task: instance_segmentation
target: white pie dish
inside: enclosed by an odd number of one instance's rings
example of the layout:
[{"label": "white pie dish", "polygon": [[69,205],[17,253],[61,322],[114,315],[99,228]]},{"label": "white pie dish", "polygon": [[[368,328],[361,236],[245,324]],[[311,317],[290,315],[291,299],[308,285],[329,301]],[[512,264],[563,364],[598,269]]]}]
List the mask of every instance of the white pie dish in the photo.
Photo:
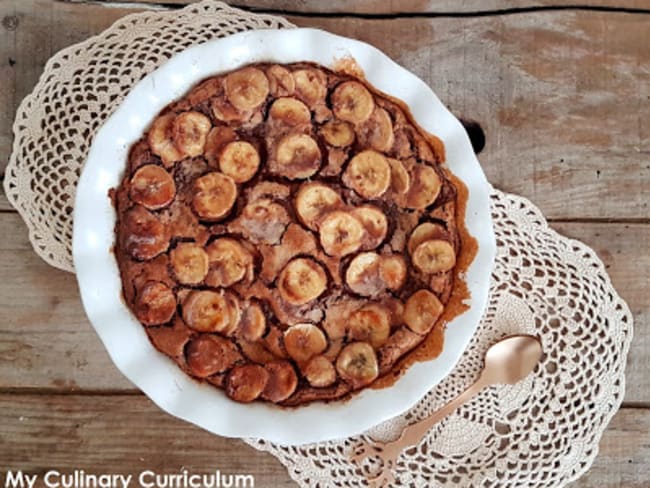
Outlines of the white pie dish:
[{"label": "white pie dish", "polygon": [[[244,32],[196,46],[179,53],[138,83],[96,134],[77,188],[74,215],[73,258],[83,303],[89,318],[117,367],[161,409],[219,435],[234,437],[255,437],[282,444],[301,444],[346,437],[357,434],[410,408],[451,371],[473,335],[485,309],[496,248],[490,212],[489,186],[461,124],[444,106],[425,83],[370,45],[315,29],[287,29]],[[110,189],[118,186],[125,168],[129,147],[142,135],[158,112],[170,102],[182,96],[201,79],[254,62],[269,61],[281,63],[312,61],[329,67],[345,55],[352,57],[375,87],[405,102],[419,125],[441,138],[445,145],[448,168],[468,186],[466,224],[470,234],[478,240],[478,253],[464,276],[471,293],[468,310],[448,324],[442,354],[434,360],[413,365],[393,386],[381,390],[367,389],[345,401],[312,404],[295,409],[287,409],[263,403],[241,404],[232,401],[220,390],[191,379],[168,358],[154,349],[141,325],[122,300],[119,271],[113,252],[116,215],[108,194]]]}]

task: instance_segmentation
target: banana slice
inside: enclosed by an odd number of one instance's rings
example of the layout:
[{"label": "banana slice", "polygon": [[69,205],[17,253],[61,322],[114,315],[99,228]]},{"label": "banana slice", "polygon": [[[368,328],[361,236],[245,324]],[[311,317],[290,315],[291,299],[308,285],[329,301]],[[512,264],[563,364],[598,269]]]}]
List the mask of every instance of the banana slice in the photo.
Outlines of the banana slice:
[{"label": "banana slice", "polygon": [[358,219],[362,224],[366,232],[366,236],[362,249],[367,250],[374,249],[379,246],[386,236],[388,227],[388,222],[385,214],[379,209],[371,205],[364,205],[354,209],[350,212],[352,216]]},{"label": "banana slice", "polygon": [[133,201],[142,205],[151,210],[156,210],[167,206],[173,201],[176,193],[176,187],[172,177],[164,168],[150,163],[139,168],[132,177],[130,183],[130,196]]},{"label": "banana slice", "polygon": [[318,388],[326,387],[332,385],[336,380],[336,371],[332,362],[323,355],[319,355],[310,359],[302,371],[303,374],[311,386]]},{"label": "banana slice", "polygon": [[411,330],[419,334],[426,334],[434,325],[442,313],[444,308],[442,304],[434,294],[427,290],[421,289],[409,297],[405,304],[403,316],[404,321]]},{"label": "banana slice", "polygon": [[182,315],[185,322],[189,327],[200,332],[217,332],[227,334],[233,327],[233,322],[238,322],[239,314],[233,301],[228,299],[223,293],[207,290],[193,291],[189,293],[182,303]]},{"label": "banana slice", "polygon": [[327,93],[327,79],[325,74],[319,70],[311,68],[306,68],[292,72],[295,85],[296,94],[305,102],[311,106],[323,101]]},{"label": "banana slice", "polygon": [[295,370],[291,363],[287,361],[281,360],[268,363],[264,366],[269,373],[269,377],[266,385],[262,393],[261,397],[272,402],[277,403],[283,401],[293,394],[298,384],[298,378]]},{"label": "banana slice", "polygon": [[254,342],[262,338],[266,330],[266,318],[262,309],[258,303],[253,302],[249,304],[247,308],[243,312],[239,324],[239,332],[242,338],[247,341]]},{"label": "banana slice", "polygon": [[231,128],[227,126],[216,126],[211,129],[207,136],[204,151],[206,160],[208,161],[209,165],[214,168],[218,168],[219,156],[222,150],[227,144],[236,140],[237,136],[236,132]]},{"label": "banana slice", "polygon": [[219,158],[219,167],[222,172],[233,179],[237,183],[242,183],[250,180],[254,176],[258,169],[260,164],[260,157],[258,151],[251,143],[244,141],[234,141],[227,144],[223,149]]},{"label": "banana slice", "polygon": [[368,385],[378,377],[378,367],[377,358],[374,350],[371,345],[365,342],[354,342],[346,346],[340,353],[336,362],[336,370],[343,380],[347,382],[355,389]]},{"label": "banana slice", "polygon": [[208,133],[212,126],[209,118],[200,112],[191,111],[181,113],[174,118],[171,129],[172,138],[176,146],[184,156],[195,157],[203,154]]},{"label": "banana slice", "polygon": [[415,209],[423,209],[435,202],[441,190],[441,183],[440,178],[432,167],[422,164],[416,164],[413,169],[413,183],[407,195],[407,207]]},{"label": "banana slice", "polygon": [[301,305],[309,302],[315,299],[323,293],[327,286],[327,276],[321,265],[312,259],[304,258],[298,258],[289,262],[279,274],[277,284],[278,290],[283,300],[293,305]]},{"label": "banana slice", "polygon": [[171,266],[174,276],[179,283],[189,285],[198,284],[204,280],[208,272],[209,262],[208,255],[202,246],[195,243],[187,242],[180,242],[169,254]]},{"label": "banana slice", "polygon": [[322,330],[318,327],[309,323],[301,323],[289,327],[284,333],[284,344],[289,356],[299,363],[303,363],[311,358],[324,352],[327,348],[327,340]]},{"label": "banana slice", "polygon": [[195,179],[194,188],[195,193],[192,201],[192,205],[196,213],[201,219],[214,221],[221,219],[226,216],[233,206],[237,196],[237,187],[234,181],[230,176],[217,172],[212,172]]},{"label": "banana slice", "polygon": [[190,341],[186,347],[186,357],[187,365],[192,374],[201,378],[205,378],[215,374],[222,373],[233,367],[242,357],[234,343],[224,338],[217,335],[207,334],[202,334]]},{"label": "banana slice", "polygon": [[279,359],[273,354],[272,354],[262,341],[250,342],[246,340],[239,340],[238,343],[243,354],[246,358],[255,363],[264,364]]},{"label": "banana slice", "polygon": [[444,227],[439,224],[429,222],[425,222],[417,226],[413,231],[408,241],[407,248],[408,252],[412,256],[419,245],[428,240],[445,240],[448,235]]},{"label": "banana slice", "polygon": [[254,113],[252,110],[240,110],[233,106],[227,98],[223,96],[219,96],[214,98],[211,103],[211,108],[213,116],[217,119],[228,124],[235,124],[242,125],[251,119]]},{"label": "banana slice", "polygon": [[134,304],[135,314],[142,323],[147,326],[164,324],[171,320],[176,310],[176,298],[172,290],[166,284],[159,282],[151,281],[146,283],[137,293],[137,297]]},{"label": "banana slice", "polygon": [[380,197],[386,192],[390,185],[391,181],[391,173],[389,164],[386,158],[381,154],[373,150],[365,150],[354,156],[350,161],[343,175],[343,181],[345,185],[351,188],[362,197],[369,199]]},{"label": "banana slice", "polygon": [[225,389],[228,396],[237,402],[246,403],[252,402],[260,396],[265,388],[269,378],[269,374],[265,367],[255,364],[236,365],[229,373],[226,379],[225,385]]},{"label": "banana slice", "polygon": [[329,212],[343,205],[343,201],[337,192],[328,186],[320,183],[311,182],[302,185],[296,195],[295,204],[296,211],[302,222],[309,228],[313,230],[317,230],[320,219]]},{"label": "banana slice", "polygon": [[321,244],[324,250],[328,255],[340,257],[356,252],[361,246],[365,233],[363,226],[360,221],[347,212],[341,211],[332,211],[321,222],[319,230]]},{"label": "banana slice", "polygon": [[282,138],[279,142],[276,148],[275,155],[278,173],[291,179],[302,179],[310,177],[319,169],[321,162],[321,153],[317,143],[313,138],[305,134],[291,134]]},{"label": "banana slice", "polygon": [[208,245],[206,249],[209,260],[209,271],[205,280],[207,285],[213,287],[228,287],[238,282],[244,278],[247,273],[252,274],[253,258],[251,254],[235,239],[225,237],[223,238],[218,238]]},{"label": "banana slice", "polygon": [[394,134],[392,122],[390,116],[387,111],[378,106],[372,113],[368,120],[357,128],[360,143],[364,146],[369,147],[378,151],[387,152],[392,148],[394,141]]},{"label": "banana slice", "polygon": [[289,97],[283,97],[275,100],[269,110],[269,116],[272,120],[281,122],[289,126],[293,126],[310,123],[311,119],[311,114],[308,107],[298,99]]},{"label": "banana slice", "polygon": [[267,69],[266,74],[269,81],[269,87],[271,95],[275,97],[281,97],[293,94],[295,87],[295,81],[290,71],[279,65],[273,65]]},{"label": "banana slice", "polygon": [[335,88],[331,98],[334,113],[339,119],[350,122],[354,124],[359,124],[367,121],[373,112],[375,105],[373,97],[364,85],[356,81],[348,81],[342,83]]},{"label": "banana slice", "polygon": [[124,233],[125,233],[123,245],[125,250],[134,258],[140,260],[149,260],[166,251],[169,245],[169,237],[167,229],[154,213],[152,213],[141,206],[135,206],[125,214],[124,221]]},{"label": "banana slice", "polygon": [[425,273],[437,273],[447,271],[453,268],[456,263],[456,255],[453,247],[447,240],[428,240],[417,246],[412,256],[412,262],[416,268]]},{"label": "banana slice", "polygon": [[172,138],[171,130],[175,116],[175,113],[168,113],[155,119],[148,134],[148,142],[153,153],[159,156],[166,167],[170,167],[177,161],[183,159],[184,155],[176,146]]},{"label": "banana slice", "polygon": [[349,146],[355,141],[355,134],[351,125],[347,122],[335,119],[332,119],[321,127],[319,132],[326,142],[332,146],[341,148]]},{"label": "banana slice", "polygon": [[264,72],[256,68],[251,67],[247,67],[234,72],[227,75],[224,81],[224,87],[226,95],[231,104],[236,108],[243,111],[252,110],[261,105],[266,99],[269,93],[269,82]]},{"label": "banana slice", "polygon": [[407,193],[410,187],[411,183],[410,175],[402,162],[393,158],[387,158],[390,167],[391,177],[391,183],[390,187],[392,191],[399,195],[403,195]]},{"label": "banana slice", "polygon": [[238,218],[227,227],[229,231],[235,233],[243,233],[247,238],[256,243],[277,244],[280,240],[287,226],[291,220],[285,208],[281,205],[268,198],[262,198],[248,203]]},{"label": "banana slice", "polygon": [[379,275],[386,287],[393,291],[397,291],[404,285],[407,271],[406,263],[403,257],[399,255],[393,255],[389,256],[382,256],[379,266]]},{"label": "banana slice", "polygon": [[346,282],[352,291],[363,296],[373,296],[379,293],[385,289],[385,285],[380,276],[379,271],[381,259],[379,255],[374,252],[364,252],[355,256],[349,264],[345,276]]},{"label": "banana slice", "polygon": [[390,335],[391,319],[391,315],[389,310],[382,306],[377,304],[370,304],[354,312],[349,319],[348,330],[348,334],[351,339],[370,343],[375,349],[384,344]]}]

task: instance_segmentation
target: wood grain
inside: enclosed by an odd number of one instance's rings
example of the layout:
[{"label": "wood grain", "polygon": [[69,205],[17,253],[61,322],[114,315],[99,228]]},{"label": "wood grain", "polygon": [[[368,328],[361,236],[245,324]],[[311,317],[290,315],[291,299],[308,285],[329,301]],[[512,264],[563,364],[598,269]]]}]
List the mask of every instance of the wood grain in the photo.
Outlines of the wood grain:
[{"label": "wood grain", "polygon": [[[370,20],[351,18],[291,17],[297,25],[318,27],[372,43],[427,82],[455,114],[480,121],[486,131],[488,143],[480,159],[491,182],[497,187],[531,198],[550,219],[650,219],[650,166],[650,52],[640,40],[646,38],[649,15],[577,11],[561,11],[485,17]],[[58,48],[82,40],[110,25],[114,19],[131,11],[126,9],[31,0],[20,2],[13,0],[0,4],[0,18],[13,15],[20,21],[11,35],[3,31],[9,41],[0,45],[0,61],[9,57],[18,60],[13,67],[3,66],[3,79],[9,80],[0,93],[0,100],[11,114],[18,102],[33,86],[46,58]],[[8,158],[11,115],[0,119],[0,171]],[[34,40],[32,32],[49,33],[48,49],[39,51],[41,43]],[[8,205],[0,200],[0,209]]]},{"label": "wood grain", "polygon": [[[327,1],[317,0],[236,0],[228,3],[234,6],[251,9],[266,10],[277,12],[299,12],[307,14],[364,14],[375,15],[390,14],[394,15],[407,13],[456,14],[460,13],[471,14],[518,9],[526,9],[550,7],[560,7],[569,3],[558,0],[404,0],[331,0]],[[574,7],[603,7],[648,9],[648,4],[643,0],[573,0],[569,4]],[[186,5],[198,0],[135,0],[135,2],[152,5]],[[113,0],[99,0],[108,3],[118,3]],[[66,1],[83,2],[86,0],[63,0]]]},{"label": "wood grain", "polygon": [[[0,424],[3,428],[0,434],[0,457],[6,467],[20,468],[30,473],[41,473],[53,468],[65,473],[79,468],[89,473],[115,473],[136,475],[146,469],[164,473],[174,473],[185,467],[193,473],[208,473],[218,469],[226,473],[255,474],[255,486],[280,488],[297,486],[289,477],[285,469],[271,455],[254,450],[240,441],[218,437],[164,413],[143,396],[41,395],[0,395]],[[577,483],[577,487],[624,488],[645,488],[648,482],[647,461],[650,456],[650,410],[623,409],[613,419],[601,442],[601,451],[592,469]],[[47,452],[47,457],[33,455]]]},{"label": "wood grain", "polygon": [[[39,259],[30,249],[24,226],[16,214],[0,214],[0,235],[7,236],[0,241],[0,276],[12,277],[0,282],[0,389],[32,388],[56,391],[75,391],[79,389],[115,391],[134,391],[133,387],[115,368],[86,318],[82,309],[74,276],[51,268]],[[650,277],[650,225],[564,223],[556,225],[557,230],[573,238],[580,239],[594,248],[606,265],[616,289],[627,301],[634,315],[636,333],[628,361],[626,401],[636,404],[650,404],[650,377],[647,373],[650,362],[650,304],[647,299],[647,284]]]}]

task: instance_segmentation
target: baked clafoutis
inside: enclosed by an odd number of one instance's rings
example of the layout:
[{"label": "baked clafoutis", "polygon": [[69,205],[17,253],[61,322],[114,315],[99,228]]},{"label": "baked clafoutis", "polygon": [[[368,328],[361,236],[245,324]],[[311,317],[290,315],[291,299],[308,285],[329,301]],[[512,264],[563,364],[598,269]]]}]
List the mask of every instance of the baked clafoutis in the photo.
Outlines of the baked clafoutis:
[{"label": "baked clafoutis", "polygon": [[443,315],[458,281],[462,237],[458,182],[444,166],[444,149],[440,140],[418,128],[402,102],[379,92],[361,77],[309,63],[288,64],[254,64],[204,80],[157,115],[142,138],[131,147],[122,184],[112,192],[117,212],[115,255],[120,269],[125,302],[144,328],[153,346],[176,362],[187,374],[222,389],[237,402],[265,401],[297,407],[314,401],[342,399],[398,372],[406,357],[444,324]]}]

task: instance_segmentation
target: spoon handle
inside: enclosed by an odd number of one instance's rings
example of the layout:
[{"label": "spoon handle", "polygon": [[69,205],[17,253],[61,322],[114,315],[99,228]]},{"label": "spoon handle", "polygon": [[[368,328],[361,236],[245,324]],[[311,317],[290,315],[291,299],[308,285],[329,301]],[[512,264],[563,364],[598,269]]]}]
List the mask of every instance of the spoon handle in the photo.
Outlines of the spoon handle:
[{"label": "spoon handle", "polygon": [[479,379],[456,397],[429,416],[422,420],[405,428],[400,438],[395,441],[395,444],[399,443],[402,449],[418,444],[421,440],[432,427],[459,407],[471,399],[481,390],[487,385],[481,376]]}]

